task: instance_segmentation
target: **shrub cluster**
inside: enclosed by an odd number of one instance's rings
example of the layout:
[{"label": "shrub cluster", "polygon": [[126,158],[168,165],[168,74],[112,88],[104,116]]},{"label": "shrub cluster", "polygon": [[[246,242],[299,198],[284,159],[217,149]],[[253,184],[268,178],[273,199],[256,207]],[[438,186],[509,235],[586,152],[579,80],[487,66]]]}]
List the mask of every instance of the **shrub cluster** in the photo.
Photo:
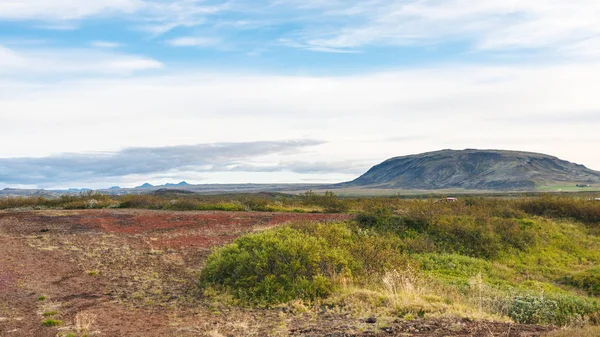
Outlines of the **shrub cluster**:
[{"label": "shrub cluster", "polygon": [[58,198],[30,197],[11,197],[0,199],[0,209],[6,209],[26,207],[37,208],[53,208],[76,209],[87,209],[92,208],[97,209],[110,207],[114,205],[118,205],[118,202],[106,195],[92,191],[88,191],[77,195],[63,195]]},{"label": "shrub cluster", "polygon": [[341,280],[350,279],[357,281],[377,277],[388,270],[405,264],[405,257],[399,253],[402,244],[399,238],[381,235],[342,223],[327,224],[309,223],[297,223],[289,226],[243,237],[213,253],[201,273],[200,284],[205,288],[216,288],[232,295],[246,304],[267,304],[282,303],[295,299],[312,300],[328,296],[336,287]]},{"label": "shrub cluster", "polygon": [[418,201],[405,203],[406,207],[395,212],[387,208],[376,207],[359,214],[356,219],[359,225],[364,228],[371,228],[378,231],[391,232],[405,240],[409,252],[426,252],[457,253],[469,256],[488,258],[495,258],[502,252],[516,249],[521,250],[526,248],[532,241],[533,235],[529,229],[532,223],[519,219],[506,216],[514,216],[515,212],[498,212],[501,216],[482,213],[480,209],[471,209],[472,206],[458,204],[451,207],[447,204],[443,205],[427,202]]},{"label": "shrub cluster", "polygon": [[349,201],[340,199],[333,193],[318,194],[310,192],[299,196],[273,193],[214,195],[200,195],[192,193],[179,193],[164,191],[159,193],[151,194],[112,196],[94,192],[87,192],[76,195],[64,195],[58,198],[30,197],[14,197],[0,198],[0,209],[7,209],[24,207],[37,208],[56,208],[75,209],[116,207],[125,208],[188,211],[198,210],[237,211],[290,212],[315,212],[338,213],[349,211]]},{"label": "shrub cluster", "polygon": [[600,202],[589,200],[582,198],[564,197],[549,195],[544,195],[546,196],[523,199],[516,201],[518,207],[529,214],[555,218],[569,218],[592,224],[600,224]]},{"label": "shrub cluster", "polygon": [[332,279],[338,275],[351,276],[351,259],[347,252],[330,246],[325,239],[312,236],[290,228],[282,228],[275,231],[269,231],[240,238],[234,243],[219,250],[211,255],[201,275],[200,283],[205,286],[216,286],[231,293],[235,297],[246,303],[267,304],[285,302],[295,299],[312,300],[329,295],[333,289]]},{"label": "shrub cluster", "polygon": [[583,290],[587,292],[592,296],[600,296],[600,267],[596,267],[588,270],[570,275],[564,278],[565,283]]},{"label": "shrub cluster", "polygon": [[311,191],[307,191],[300,196],[304,205],[309,206],[318,206],[323,208],[326,213],[343,213],[348,211],[350,206],[347,202],[338,198],[336,194],[330,191],[327,191],[323,194],[318,194]]},{"label": "shrub cluster", "polygon": [[[275,230],[243,238],[215,253],[202,273],[202,286],[227,292],[247,304],[273,304],[298,299],[312,300],[327,296],[336,290],[345,277],[356,288],[364,287],[361,294],[377,292],[383,276],[392,270],[407,270],[407,265],[421,273],[418,278],[439,288],[455,294],[462,302],[490,313],[509,317],[520,323],[567,325],[587,321],[596,321],[600,308],[597,300],[565,291],[559,286],[560,281],[587,291],[592,295],[598,295],[598,271],[594,269],[560,278],[568,272],[568,264],[558,266],[538,265],[542,254],[564,256],[568,262],[578,258],[586,264],[595,261],[597,254],[593,244],[596,240],[587,235],[592,232],[588,225],[565,222],[556,222],[528,217],[534,211],[522,206],[530,201],[523,199],[501,199],[469,198],[450,203],[431,200],[401,200],[389,198],[344,201],[353,203],[353,209],[362,208],[353,222],[332,224],[297,223]],[[589,254],[576,251],[564,241],[571,239],[590,247]],[[406,294],[427,302],[429,297],[412,288]],[[386,298],[383,302],[412,304],[410,299]],[[291,266],[316,266],[328,266],[323,269],[311,267],[290,273]],[[303,251],[311,252],[312,259],[298,253],[298,247],[314,247]],[[443,307],[453,302],[451,298],[436,299],[437,303]],[[327,301],[333,300],[349,290],[345,288]],[[563,217],[566,213],[553,213],[557,217]]]},{"label": "shrub cluster", "polygon": [[565,294],[553,294],[544,296],[530,296],[515,297],[508,310],[508,316],[516,322],[524,324],[551,324],[561,326],[582,323],[594,318],[600,309],[599,305],[597,301]]}]

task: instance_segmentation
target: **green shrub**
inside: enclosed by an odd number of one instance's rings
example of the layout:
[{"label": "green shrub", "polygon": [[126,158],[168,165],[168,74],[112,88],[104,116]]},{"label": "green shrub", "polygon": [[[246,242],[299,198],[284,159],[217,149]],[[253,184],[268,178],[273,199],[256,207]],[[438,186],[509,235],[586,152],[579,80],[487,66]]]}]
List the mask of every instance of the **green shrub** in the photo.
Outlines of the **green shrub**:
[{"label": "green shrub", "polygon": [[533,236],[530,230],[530,226],[521,220],[501,217],[469,215],[469,212],[455,213],[449,208],[437,208],[431,204],[420,203],[435,208],[428,211],[422,209],[422,205],[418,205],[412,209],[404,210],[403,215],[396,215],[390,209],[376,208],[360,214],[356,218],[358,224],[364,228],[370,228],[382,232],[391,232],[406,240],[408,252],[426,252],[457,253],[474,257],[493,258],[498,257],[500,253],[512,249],[523,250],[532,242]]},{"label": "green shrub", "polygon": [[523,199],[516,202],[518,207],[529,214],[555,218],[572,218],[584,222],[594,224],[600,223],[600,203],[583,199],[570,197],[563,197],[548,195],[539,197]]},{"label": "green shrub", "polygon": [[564,278],[565,283],[586,291],[592,296],[600,296],[600,268],[596,267],[586,271],[573,274]]},{"label": "green shrub", "polygon": [[549,324],[561,326],[587,321],[590,315],[595,315],[600,308],[597,301],[564,294],[554,294],[547,296],[527,296],[515,297],[508,311],[508,316],[516,322],[524,324]]},{"label": "green shrub", "polygon": [[163,208],[171,210],[180,211],[190,211],[197,210],[200,206],[198,202],[194,200],[190,199],[183,198],[171,201],[165,206]]},{"label": "green shrub", "polygon": [[349,204],[343,200],[339,199],[336,194],[330,191],[327,191],[323,194],[317,194],[312,191],[308,191],[301,195],[301,198],[304,205],[309,206],[318,206],[323,208],[326,213],[343,213],[349,211]]},{"label": "green shrub", "polygon": [[365,230],[353,225],[345,223],[313,223],[307,222],[291,224],[291,228],[317,238],[324,239],[330,247],[345,251],[351,257],[350,266],[354,276],[363,278],[367,276],[377,277],[384,273],[389,269],[397,268],[406,264],[406,257],[401,253],[406,250],[406,246],[402,239],[394,235],[387,235],[378,233],[375,231]]},{"label": "green shrub", "polygon": [[247,304],[270,304],[287,302],[294,299],[312,300],[328,296],[334,289],[333,278],[339,275],[350,275],[350,258],[346,251],[330,247],[325,239],[313,237],[291,228],[281,228],[276,230],[241,237],[232,244],[221,248],[210,256],[207,263],[200,276],[200,284],[204,287],[214,287],[226,291]]},{"label": "green shrub", "polygon": [[265,198],[257,197],[251,197],[245,196],[247,197],[242,198],[241,204],[243,204],[247,210],[257,211],[264,212],[269,212],[274,210],[272,206],[269,205],[269,200]]}]

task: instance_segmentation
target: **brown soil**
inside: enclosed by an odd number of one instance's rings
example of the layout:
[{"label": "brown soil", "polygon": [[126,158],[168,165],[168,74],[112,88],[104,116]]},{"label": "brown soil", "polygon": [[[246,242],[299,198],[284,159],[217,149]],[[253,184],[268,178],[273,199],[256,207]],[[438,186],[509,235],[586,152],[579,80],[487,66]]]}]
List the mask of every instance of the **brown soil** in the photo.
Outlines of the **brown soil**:
[{"label": "brown soil", "polygon": [[[229,243],[242,234],[268,228],[292,221],[336,221],[347,219],[349,215],[241,212],[174,212],[139,210],[102,210],[68,211],[44,211],[0,212],[0,336],[79,336],[251,336],[539,336],[547,328],[478,321],[456,320],[395,321],[371,323],[355,318],[315,313],[311,315],[293,315],[280,310],[251,310],[235,309],[205,300],[196,287],[195,281],[205,259],[214,247]],[[58,327],[46,327],[41,322],[50,318],[63,321]]]}]

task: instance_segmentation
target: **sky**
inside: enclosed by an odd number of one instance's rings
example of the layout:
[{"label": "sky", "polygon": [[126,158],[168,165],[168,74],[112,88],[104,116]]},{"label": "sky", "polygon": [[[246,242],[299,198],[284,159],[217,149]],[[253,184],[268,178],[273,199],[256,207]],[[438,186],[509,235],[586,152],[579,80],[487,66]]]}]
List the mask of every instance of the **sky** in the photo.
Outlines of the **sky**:
[{"label": "sky", "polygon": [[450,148],[504,149],[547,153],[600,171],[600,1],[594,0],[230,0],[0,0],[0,188],[103,188],[112,186],[131,187],[146,182],[160,184],[185,180],[190,183],[327,183],[351,180],[386,158]]}]

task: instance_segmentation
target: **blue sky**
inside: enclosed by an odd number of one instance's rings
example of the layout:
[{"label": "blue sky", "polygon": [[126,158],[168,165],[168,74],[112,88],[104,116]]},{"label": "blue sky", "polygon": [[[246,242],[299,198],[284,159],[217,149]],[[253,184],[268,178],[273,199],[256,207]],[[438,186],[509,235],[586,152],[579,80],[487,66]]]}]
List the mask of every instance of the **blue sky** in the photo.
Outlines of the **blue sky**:
[{"label": "blue sky", "polygon": [[[492,0],[282,1],[110,0],[0,0],[0,143],[13,145],[0,148],[0,187],[132,186],[147,180],[156,183],[184,180],[197,183],[264,182],[332,182],[352,179],[370,166],[388,157],[446,148],[496,148],[544,152],[600,170],[600,158],[591,155],[600,141],[600,101],[596,92],[600,84],[600,2],[593,0],[538,0],[520,1]],[[148,158],[147,169],[127,169],[123,154],[134,150],[161,154],[160,158]],[[181,148],[213,159],[213,163],[202,160],[164,166],[155,161],[175,161]],[[102,173],[80,162],[107,165]],[[74,155],[80,165],[67,165]],[[241,156],[235,149],[244,149],[249,155]],[[23,164],[31,170],[24,175]]]}]

